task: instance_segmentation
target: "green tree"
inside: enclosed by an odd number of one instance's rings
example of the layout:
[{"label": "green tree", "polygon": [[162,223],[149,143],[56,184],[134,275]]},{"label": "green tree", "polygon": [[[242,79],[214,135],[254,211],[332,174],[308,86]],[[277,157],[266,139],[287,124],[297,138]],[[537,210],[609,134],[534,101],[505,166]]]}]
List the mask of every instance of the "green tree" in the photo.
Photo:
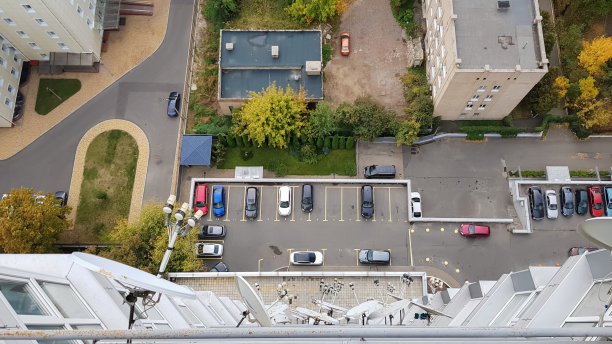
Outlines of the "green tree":
[{"label": "green tree", "polygon": [[0,251],[4,253],[46,253],[55,252],[54,245],[63,231],[71,227],[72,223],[65,217],[72,209],[66,206],[60,206],[54,195],[49,193],[44,198],[40,197],[36,198],[33,189],[23,187],[19,189],[12,189],[9,195],[0,201]]},{"label": "green tree", "polygon": [[397,146],[404,144],[411,145],[414,141],[418,140],[418,136],[420,125],[417,121],[413,119],[409,119],[400,123],[399,127],[395,135]]},{"label": "green tree", "polygon": [[314,111],[310,114],[309,119],[310,127],[312,131],[315,136],[326,136],[331,134],[337,130],[337,121],[330,103],[325,101],[318,102]]},{"label": "green tree", "polygon": [[215,26],[220,26],[224,22],[232,18],[232,16],[238,12],[238,8],[237,4],[235,0],[207,0],[205,6],[203,10],[203,14],[209,19],[214,22]]},{"label": "green tree", "polygon": [[353,149],[354,147],[354,139],[351,135],[350,138],[349,136],[347,140],[346,147],[348,149]]},{"label": "green tree", "polygon": [[324,144],[323,146],[324,148],[328,148],[329,150],[330,146],[330,137],[328,136],[326,136],[324,140]]},{"label": "green tree", "polygon": [[316,147],[318,148],[322,148],[324,144],[323,138],[320,135],[317,139],[316,143]]},{"label": "green tree", "polygon": [[338,0],[295,0],[291,6],[285,8],[285,10],[293,19],[301,22],[310,23],[314,21],[321,22],[325,22],[337,15],[337,4]]},{"label": "green tree", "polygon": [[339,142],[339,149],[346,149],[346,138],[344,137],[340,137]]},{"label": "green tree", "polygon": [[331,144],[332,149],[338,149],[339,139],[338,135],[334,135],[332,139],[332,146]]},{"label": "green tree", "polygon": [[273,84],[266,89],[259,93],[254,92],[250,92],[252,98],[242,106],[240,112],[234,115],[235,130],[236,134],[254,139],[259,144],[263,144],[267,139],[272,147],[279,148],[287,148],[287,142],[292,135],[300,137],[308,132],[308,124],[303,114],[306,112],[305,92],[302,90],[296,94],[290,86],[285,90]]},{"label": "green tree", "polygon": [[584,28],[584,25],[570,24],[560,18],[557,23],[558,36],[559,40],[559,45],[561,52],[561,58],[564,69],[570,69],[576,67],[577,63],[577,57],[580,53],[582,49],[581,39]]},{"label": "green tree", "polygon": [[558,90],[555,86],[555,79],[560,76],[560,71],[559,67],[550,67],[549,71],[530,91],[525,98],[526,103],[533,113],[544,115],[547,114],[550,110],[558,105],[560,98]]},{"label": "green tree", "polygon": [[384,134],[394,133],[397,123],[397,115],[394,111],[386,109],[369,98],[358,98],[354,104],[342,104],[337,108],[336,113],[341,126],[349,128],[358,139],[371,141]]},{"label": "green tree", "polygon": [[544,42],[545,50],[547,57],[549,57],[551,53],[555,43],[556,39],[556,35],[554,23],[552,22],[550,13],[546,11],[542,10],[540,11],[542,18],[542,29],[544,38]]}]

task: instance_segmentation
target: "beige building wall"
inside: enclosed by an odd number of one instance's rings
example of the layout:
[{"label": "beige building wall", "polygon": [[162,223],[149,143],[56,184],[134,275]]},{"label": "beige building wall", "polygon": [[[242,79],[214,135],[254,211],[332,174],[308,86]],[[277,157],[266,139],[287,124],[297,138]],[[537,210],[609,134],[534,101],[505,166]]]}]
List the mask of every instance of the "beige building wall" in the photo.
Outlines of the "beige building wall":
[{"label": "beige building wall", "polygon": [[0,51],[0,127],[11,127],[17,93],[19,84],[22,62],[22,57],[7,45],[5,43]]},{"label": "beige building wall", "polygon": [[[537,0],[531,0],[537,15],[527,20],[532,20],[536,28],[538,42],[534,42],[535,52],[531,59],[536,59],[540,56],[540,68],[523,69],[519,64],[508,64],[502,68],[492,68],[488,63],[476,68],[467,68],[458,54],[456,24],[458,20],[479,22],[482,13],[475,11],[468,16],[458,17],[453,7],[453,0],[423,0],[423,15],[427,23],[427,30],[425,42],[427,76],[431,85],[434,108],[434,114],[445,120],[472,119],[500,119],[509,114],[539,80],[546,74],[548,61],[545,57],[544,46]],[[496,44],[497,36],[492,32],[490,39]],[[490,0],[490,4],[497,4],[496,0]],[[484,26],[477,30],[488,30]],[[492,64],[500,61],[491,61]]]}]

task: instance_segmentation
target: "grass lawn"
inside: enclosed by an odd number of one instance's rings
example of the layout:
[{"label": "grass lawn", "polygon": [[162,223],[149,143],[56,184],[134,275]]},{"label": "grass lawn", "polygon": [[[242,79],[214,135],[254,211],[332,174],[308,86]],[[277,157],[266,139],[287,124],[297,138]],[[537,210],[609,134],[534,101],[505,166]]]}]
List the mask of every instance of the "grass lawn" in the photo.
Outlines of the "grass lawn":
[{"label": "grass lawn", "polygon": [[76,79],[40,79],[40,80],[35,107],[35,111],[41,115],[45,115],[51,111],[80,90],[81,86],[80,80]]},{"label": "grass lawn", "polygon": [[309,25],[292,20],[288,14],[284,9],[287,6],[286,1],[270,0],[244,0],[240,1],[238,17],[226,23],[225,28],[228,29],[305,29]]},{"label": "grass lawn", "polygon": [[[227,152],[223,166],[219,168],[232,169],[238,166],[264,166],[265,169],[271,170],[270,166],[281,163],[287,167],[287,174],[292,175],[328,175],[334,173],[340,175],[356,176],[356,154],[355,149],[337,150],[331,150],[327,156],[314,165],[299,161],[286,150],[281,150],[269,148],[237,147],[233,148],[227,148]],[[245,162],[241,157],[241,151],[253,151],[253,157]]]},{"label": "grass lawn", "polygon": [[71,239],[81,243],[99,243],[106,242],[108,233],[115,225],[118,220],[127,217],[129,212],[138,154],[138,148],[134,139],[128,133],[118,130],[112,130],[101,134],[93,140],[87,151],[79,204],[77,210],[74,233],[77,237]]}]

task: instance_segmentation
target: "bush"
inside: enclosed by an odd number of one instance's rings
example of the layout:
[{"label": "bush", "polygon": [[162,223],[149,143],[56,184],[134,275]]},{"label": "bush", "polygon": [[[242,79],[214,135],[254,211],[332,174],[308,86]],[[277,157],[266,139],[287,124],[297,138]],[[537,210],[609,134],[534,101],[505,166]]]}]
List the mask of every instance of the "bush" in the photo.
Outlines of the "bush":
[{"label": "bush", "polygon": [[479,141],[485,140],[484,139],[484,134],[480,133],[468,133],[466,137],[466,140]]},{"label": "bush", "polygon": [[240,152],[240,156],[243,161],[247,161],[251,159],[254,155],[253,151],[249,150],[241,150]]},{"label": "bush", "polygon": [[324,68],[331,59],[332,55],[332,50],[331,45],[327,44],[323,44],[322,47],[322,62]]},{"label": "bush", "polygon": [[232,147],[236,147],[236,143],[235,136],[232,134],[231,134],[227,136],[226,139],[227,146]]},{"label": "bush", "polygon": [[348,137],[346,144],[346,149],[353,149],[354,147],[354,139],[351,135],[350,137]]},{"label": "bush", "polygon": [[323,147],[329,149],[330,147],[330,137],[328,136],[326,136],[324,140],[324,144]]},{"label": "bush", "polygon": [[212,152],[212,156],[211,157],[212,161],[215,165],[216,166],[221,166],[223,163],[225,159],[226,151],[226,147],[218,142],[213,146]]},{"label": "bush", "polygon": [[[521,172],[521,176],[525,178],[543,178],[546,176],[546,172],[541,170],[522,170]],[[520,177],[519,176],[518,170],[512,170],[514,171],[510,171],[510,176],[516,177]]]},{"label": "bush", "polygon": [[332,139],[332,141],[331,148],[334,149],[338,149],[338,139],[339,141],[338,135],[334,135]]},{"label": "bush", "polygon": [[506,115],[502,120],[503,124],[508,127],[512,127],[513,126],[512,121],[512,116],[510,115]]},{"label": "bush", "polygon": [[251,143],[248,138],[247,136],[242,136],[242,142],[244,146],[245,147],[249,147]]},{"label": "bush", "polygon": [[255,147],[259,147],[259,146],[256,140],[254,139],[252,139],[251,142],[251,146]]},{"label": "bush", "polygon": [[236,146],[238,147],[242,147],[244,146],[242,137],[240,136],[235,136]]},{"label": "bush", "polygon": [[218,135],[217,140],[218,143],[225,146],[226,144],[227,146],[226,136],[224,135]]},{"label": "bush", "polygon": [[320,149],[321,148],[323,147],[324,142],[322,138],[323,137],[318,137],[316,143],[316,147]]},{"label": "bush", "polygon": [[232,121],[230,116],[211,116],[209,123],[197,123],[193,128],[193,132],[197,134],[209,134],[213,135],[223,133],[227,133],[231,132],[233,126]]},{"label": "bush", "polygon": [[315,164],[320,161],[323,157],[316,152],[316,148],[310,145],[304,145],[300,150],[300,155],[301,161],[305,162],[309,164]]},{"label": "bush", "polygon": [[461,127],[461,131],[462,131],[468,134],[468,138],[471,135],[477,135],[475,134],[481,135],[484,139],[484,134],[491,133],[496,133],[501,134],[502,137],[507,138],[512,137],[516,137],[518,133],[528,131],[528,129],[522,128],[509,127],[489,126],[467,126],[465,127]]},{"label": "bush", "polygon": [[96,189],[95,194],[96,199],[102,200],[106,200],[108,199],[108,195],[107,192],[101,190],[97,190]]},{"label": "bush", "polygon": [[315,145],[315,141],[313,137],[309,137],[307,141],[307,142],[309,145],[313,145],[313,146]]},{"label": "bush", "polygon": [[340,137],[339,142],[339,149],[346,149],[346,141],[345,137]]}]

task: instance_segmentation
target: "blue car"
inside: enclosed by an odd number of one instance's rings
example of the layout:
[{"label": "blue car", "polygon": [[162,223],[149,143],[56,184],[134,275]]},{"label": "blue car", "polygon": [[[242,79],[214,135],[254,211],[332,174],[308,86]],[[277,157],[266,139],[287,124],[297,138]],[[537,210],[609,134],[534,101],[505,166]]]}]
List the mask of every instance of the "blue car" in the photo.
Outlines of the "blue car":
[{"label": "blue car", "polygon": [[171,92],[169,95],[168,102],[168,106],[167,115],[171,117],[175,117],[179,114],[178,111],[179,111],[178,107],[180,107],[180,94],[177,92]]},{"label": "blue car", "polygon": [[216,216],[224,216],[225,212],[225,195],[223,186],[215,186],[213,189],[213,214]]}]

